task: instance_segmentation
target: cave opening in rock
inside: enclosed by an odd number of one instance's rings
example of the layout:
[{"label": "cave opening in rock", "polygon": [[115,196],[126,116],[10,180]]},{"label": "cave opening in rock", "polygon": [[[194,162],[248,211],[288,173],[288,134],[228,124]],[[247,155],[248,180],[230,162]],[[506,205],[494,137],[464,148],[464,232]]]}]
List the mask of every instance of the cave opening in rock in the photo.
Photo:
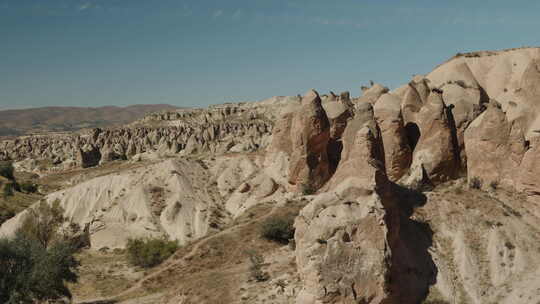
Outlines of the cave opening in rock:
[{"label": "cave opening in rock", "polygon": [[405,127],[408,143],[411,150],[413,152],[419,140],[421,134],[420,133],[419,127],[414,123],[407,123]]}]

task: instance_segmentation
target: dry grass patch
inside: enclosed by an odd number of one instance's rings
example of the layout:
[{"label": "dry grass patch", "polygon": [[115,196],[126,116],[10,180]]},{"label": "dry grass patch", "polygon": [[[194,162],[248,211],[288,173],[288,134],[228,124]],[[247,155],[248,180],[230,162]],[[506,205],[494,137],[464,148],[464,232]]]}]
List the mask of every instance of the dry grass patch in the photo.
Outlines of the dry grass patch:
[{"label": "dry grass patch", "polygon": [[144,275],[144,272],[136,269],[128,264],[126,256],[123,252],[98,252],[86,250],[80,253],[76,256],[81,264],[78,272],[79,276],[79,282],[68,286],[76,299],[86,299],[113,296],[130,287],[135,285],[136,281]]}]

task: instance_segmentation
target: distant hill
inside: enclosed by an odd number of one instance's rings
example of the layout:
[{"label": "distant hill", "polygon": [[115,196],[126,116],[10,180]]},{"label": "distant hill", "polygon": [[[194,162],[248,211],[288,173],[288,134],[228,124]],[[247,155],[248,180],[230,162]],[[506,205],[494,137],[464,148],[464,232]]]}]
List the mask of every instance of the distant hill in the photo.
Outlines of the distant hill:
[{"label": "distant hill", "polygon": [[153,112],[177,109],[177,107],[164,104],[157,104],[155,105],[134,105],[125,107],[107,106],[94,108],[84,107],[47,107],[13,110],[8,110],[0,111],[0,136],[15,136],[36,133],[74,131],[86,128],[105,127],[126,124],[141,118],[147,114]]}]

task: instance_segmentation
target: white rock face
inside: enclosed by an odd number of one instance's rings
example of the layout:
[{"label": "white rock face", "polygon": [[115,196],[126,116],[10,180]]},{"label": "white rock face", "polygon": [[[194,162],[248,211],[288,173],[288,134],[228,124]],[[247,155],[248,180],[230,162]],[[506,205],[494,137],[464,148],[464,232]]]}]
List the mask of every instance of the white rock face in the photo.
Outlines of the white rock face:
[{"label": "white rock face", "polygon": [[[204,162],[181,158],[156,161],[152,164],[134,169],[125,170],[88,180],[61,191],[49,194],[46,199],[49,203],[59,200],[69,221],[77,223],[82,227],[89,227],[91,246],[95,249],[106,247],[111,248],[120,248],[124,246],[128,238],[149,237],[166,237],[177,240],[182,244],[198,239],[213,231],[217,231],[229,221],[251,207],[261,203],[281,200],[288,195],[281,184],[272,177],[274,168],[263,169],[264,156],[231,155],[218,157]],[[0,235],[12,235],[20,226],[28,212],[23,212],[9,220],[0,227]],[[286,160],[281,160],[282,166],[288,166]]]},{"label": "white rock face", "polygon": [[[208,189],[204,188],[205,172],[199,163],[182,160],[167,160],[147,167],[130,170],[95,178],[62,191],[49,194],[46,199],[49,203],[59,199],[67,218],[83,227],[90,225],[91,246],[98,249],[104,247],[114,248],[123,247],[129,237],[157,237],[165,235],[182,243],[201,237],[208,233],[212,210],[219,208],[212,199]],[[27,212],[23,212],[3,225],[0,229],[1,234],[11,234],[19,225]]]}]

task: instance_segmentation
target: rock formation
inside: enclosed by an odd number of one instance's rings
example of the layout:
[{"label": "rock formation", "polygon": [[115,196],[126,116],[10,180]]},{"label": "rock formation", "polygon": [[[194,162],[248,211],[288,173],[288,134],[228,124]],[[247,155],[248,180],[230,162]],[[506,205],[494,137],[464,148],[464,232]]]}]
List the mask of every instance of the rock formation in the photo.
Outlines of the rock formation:
[{"label": "rock formation", "polygon": [[293,115],[291,125],[291,142],[292,146],[291,163],[289,174],[289,182],[298,187],[306,187],[310,189],[318,189],[328,180],[330,173],[327,150],[327,147],[330,135],[330,125],[324,109],[321,104],[321,100],[317,92],[312,90],[303,95],[301,108]]},{"label": "rock formation", "polygon": [[[225,104],[204,109],[186,109],[153,114],[135,123],[118,128],[89,130],[80,133],[21,137],[0,143],[1,160],[49,159],[56,167],[69,168],[75,163],[85,168],[124,159],[141,160],[136,168],[92,178],[47,196],[47,201],[60,200],[68,218],[88,228],[92,247],[123,247],[127,236],[156,237],[165,235],[187,245],[240,219],[252,208],[260,204],[287,205],[291,198],[307,201],[295,222],[295,237],[298,293],[286,296],[289,300],[296,296],[296,303],[420,303],[428,293],[437,300],[479,303],[531,303],[540,300],[537,289],[540,260],[538,256],[540,187],[538,163],[540,152],[540,49],[518,49],[504,51],[461,54],[442,64],[429,74],[416,76],[407,84],[392,91],[377,83],[363,90],[363,95],[355,99],[347,93],[320,95],[312,89],[301,97],[277,97],[254,103]],[[0,227],[2,234],[13,233],[26,215],[22,213]],[[25,170],[35,165],[35,161],[24,160],[16,166]],[[465,180],[476,184],[467,188]]]},{"label": "rock formation", "polygon": [[398,97],[391,94],[385,94],[380,97],[374,107],[374,114],[377,122],[381,129],[385,156],[385,163],[388,176],[391,180],[396,181],[406,174],[411,163],[412,159],[412,151],[407,136],[401,112],[401,101]]}]

